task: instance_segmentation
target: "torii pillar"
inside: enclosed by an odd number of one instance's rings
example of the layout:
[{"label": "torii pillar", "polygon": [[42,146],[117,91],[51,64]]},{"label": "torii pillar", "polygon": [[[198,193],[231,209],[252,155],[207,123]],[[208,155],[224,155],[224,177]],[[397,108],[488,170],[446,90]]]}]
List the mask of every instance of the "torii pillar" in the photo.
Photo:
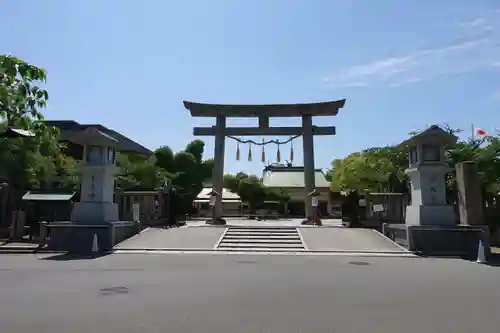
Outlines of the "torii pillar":
[{"label": "torii pillar", "polygon": [[[223,184],[225,142],[225,136],[292,136],[301,135],[303,139],[304,179],[305,186],[304,191],[304,197],[306,216],[306,220],[313,224],[318,223],[317,212],[312,203],[311,193],[315,193],[315,176],[313,135],[335,135],[335,126],[313,126],[312,118],[316,116],[336,116],[345,103],[345,99],[342,100],[316,103],[290,104],[253,105],[227,105],[196,103],[184,101],[185,108],[189,110],[192,117],[209,117],[216,118],[216,125],[209,127],[195,127],[192,133],[196,136],[215,136],[214,166],[212,175],[213,187],[216,192],[222,193]],[[302,127],[269,127],[269,121],[270,117],[302,117]],[[251,117],[259,119],[259,127],[226,127],[226,117]],[[211,223],[218,224],[226,224],[222,217],[222,196],[217,196]]]},{"label": "torii pillar", "polygon": [[212,174],[213,188],[219,195],[215,196],[215,203],[213,213],[214,213],[213,220],[219,220],[219,222],[222,217],[222,202],[223,184],[224,168],[225,146],[225,140],[226,116],[220,115],[216,116],[216,120],[215,131],[216,129],[215,137],[214,160],[214,164]]}]

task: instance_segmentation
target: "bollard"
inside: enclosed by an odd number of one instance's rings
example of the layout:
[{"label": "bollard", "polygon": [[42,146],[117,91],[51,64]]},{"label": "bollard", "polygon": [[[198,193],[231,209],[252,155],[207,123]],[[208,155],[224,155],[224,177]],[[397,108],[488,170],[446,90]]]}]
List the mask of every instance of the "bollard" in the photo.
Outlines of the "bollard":
[{"label": "bollard", "polygon": [[478,253],[476,263],[480,264],[484,264],[487,262],[486,259],[485,248],[484,244],[482,240],[479,240],[478,251]]},{"label": "bollard", "polygon": [[96,233],[94,233],[93,238],[92,246],[92,250],[93,254],[97,254],[99,251],[98,239]]}]

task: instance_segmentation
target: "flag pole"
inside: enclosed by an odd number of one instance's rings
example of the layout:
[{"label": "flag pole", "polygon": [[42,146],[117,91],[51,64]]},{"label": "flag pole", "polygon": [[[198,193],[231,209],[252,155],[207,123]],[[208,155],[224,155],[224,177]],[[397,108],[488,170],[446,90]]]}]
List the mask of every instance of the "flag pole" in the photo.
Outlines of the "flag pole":
[{"label": "flag pole", "polygon": [[475,129],[474,124],[471,124],[471,129],[472,137],[471,135],[472,140],[475,140]]}]

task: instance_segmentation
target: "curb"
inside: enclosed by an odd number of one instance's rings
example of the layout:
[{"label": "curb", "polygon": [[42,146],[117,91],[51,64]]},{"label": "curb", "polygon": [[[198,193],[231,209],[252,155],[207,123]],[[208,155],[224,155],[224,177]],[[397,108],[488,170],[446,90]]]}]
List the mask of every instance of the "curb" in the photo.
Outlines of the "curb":
[{"label": "curb", "polygon": [[131,253],[175,253],[213,253],[217,254],[236,253],[258,254],[261,253],[275,253],[279,254],[284,253],[299,253],[305,255],[337,254],[342,255],[340,254],[350,255],[348,254],[363,256],[363,255],[370,256],[376,256],[378,255],[383,256],[406,257],[416,258],[420,256],[413,253],[405,251],[398,252],[382,251],[367,251],[327,250],[319,250],[317,251],[313,250],[275,251],[269,251],[268,249],[258,250],[254,250],[236,249],[232,250],[220,249],[209,249],[207,248],[203,249],[173,248],[158,248],[154,249],[150,248],[149,249],[141,248],[143,249],[135,248],[129,248],[127,249],[115,249],[109,252],[112,253],[122,254]]},{"label": "curb", "polygon": [[49,253],[56,254],[65,253],[67,252],[61,251],[42,249],[22,249],[10,248],[8,249],[0,249],[0,255],[5,254],[28,254]]},{"label": "curb", "polygon": [[220,252],[220,250],[212,248],[116,248],[112,250],[109,252],[114,252],[118,251],[123,252],[142,251],[147,252],[155,251],[174,252],[180,252],[178,251],[187,252],[205,252],[209,251],[216,252]]},{"label": "curb", "polygon": [[116,251],[125,252],[141,251],[148,252],[154,251],[171,252],[176,252],[180,251],[185,252],[205,252],[209,251],[214,252],[233,252],[237,251],[244,252],[301,252],[314,254],[315,253],[347,253],[370,254],[400,255],[418,255],[408,251],[365,251],[343,250],[298,250],[290,251],[270,251],[265,249],[261,250],[254,250],[236,249],[232,250],[213,248],[117,248],[110,251],[115,253]]},{"label": "curb", "polygon": [[133,250],[125,251],[118,250],[113,252],[115,254],[142,254],[140,255],[149,254],[165,255],[172,254],[199,254],[222,255],[277,255],[300,256],[339,256],[350,257],[394,258],[398,258],[419,259],[419,257],[410,253],[375,253],[343,252],[321,252],[295,251],[289,251],[285,252],[281,251],[256,251],[252,252],[248,251],[225,251],[221,250],[215,251],[211,250],[199,251],[189,251],[181,250],[183,251],[165,250],[152,250],[148,251],[140,250],[131,251]]}]

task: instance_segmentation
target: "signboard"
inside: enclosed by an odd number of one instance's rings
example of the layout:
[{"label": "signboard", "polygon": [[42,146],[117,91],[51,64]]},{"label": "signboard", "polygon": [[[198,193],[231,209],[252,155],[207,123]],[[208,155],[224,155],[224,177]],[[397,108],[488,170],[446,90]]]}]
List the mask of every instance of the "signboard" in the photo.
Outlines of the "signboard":
[{"label": "signboard", "polygon": [[366,207],[366,199],[359,199],[358,202],[359,207]]},{"label": "signboard", "polygon": [[215,207],[216,200],[216,196],[214,195],[215,196],[211,196],[209,200],[209,205],[213,207],[214,205]]},{"label": "signboard", "polygon": [[312,205],[313,207],[317,207],[318,205],[318,199],[314,197],[312,197],[311,200],[312,201]]},{"label": "signboard", "polygon": [[134,203],[132,206],[133,217],[133,221],[139,221],[140,206],[139,203]]},{"label": "signboard", "polygon": [[377,205],[373,205],[373,212],[383,212],[384,210],[384,206],[380,204],[375,204]]}]

